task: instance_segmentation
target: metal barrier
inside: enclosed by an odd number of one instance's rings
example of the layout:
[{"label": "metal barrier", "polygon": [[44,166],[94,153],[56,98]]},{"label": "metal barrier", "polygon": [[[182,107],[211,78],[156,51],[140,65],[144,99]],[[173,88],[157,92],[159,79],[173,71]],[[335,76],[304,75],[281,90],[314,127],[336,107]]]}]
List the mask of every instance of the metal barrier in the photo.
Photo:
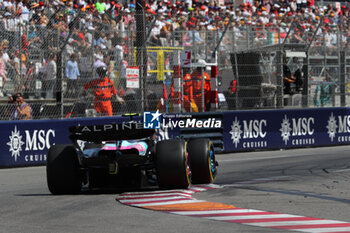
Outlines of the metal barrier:
[{"label": "metal barrier", "polygon": [[349,108],[340,108],[319,108],[301,109],[295,110],[291,109],[271,110],[246,111],[224,112],[223,116],[224,134],[224,152],[237,151],[246,151],[265,150],[326,146],[350,144],[350,134],[348,130],[349,124]]},{"label": "metal barrier", "polygon": [[[350,144],[350,108],[320,108],[300,109],[296,111],[292,109],[245,111],[227,111],[220,113],[202,113],[177,115],[171,114],[162,117],[171,118],[172,124],[157,130],[159,140],[180,137],[187,139],[192,138],[210,138],[214,143],[216,151],[225,153],[229,152],[299,148]],[[0,121],[2,132],[0,139],[0,167],[11,167],[41,165],[45,164],[48,150],[53,144],[63,144],[70,143],[68,127],[79,125],[99,125],[115,123],[120,123],[130,119],[123,117],[105,117],[101,118],[71,119],[60,120],[16,121]],[[184,119],[189,122],[191,127],[181,128],[184,124],[175,123]],[[140,117],[134,120],[142,121]],[[84,141],[79,142],[82,146]]]}]

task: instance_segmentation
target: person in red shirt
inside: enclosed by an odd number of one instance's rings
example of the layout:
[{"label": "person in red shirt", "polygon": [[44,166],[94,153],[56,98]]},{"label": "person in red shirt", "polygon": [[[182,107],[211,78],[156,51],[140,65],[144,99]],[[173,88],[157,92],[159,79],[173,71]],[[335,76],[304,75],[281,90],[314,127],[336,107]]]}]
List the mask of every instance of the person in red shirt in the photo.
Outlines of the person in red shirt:
[{"label": "person in red shirt", "polygon": [[85,84],[84,87],[85,90],[89,89],[93,89],[95,97],[94,102],[94,107],[97,112],[101,115],[113,116],[113,109],[111,100],[113,95],[116,97],[119,102],[120,103],[124,103],[123,99],[118,96],[117,94],[117,90],[115,89],[113,81],[108,77],[106,76],[107,72],[107,67],[103,66],[101,66],[96,69],[96,73],[98,74],[99,78],[93,80]]}]

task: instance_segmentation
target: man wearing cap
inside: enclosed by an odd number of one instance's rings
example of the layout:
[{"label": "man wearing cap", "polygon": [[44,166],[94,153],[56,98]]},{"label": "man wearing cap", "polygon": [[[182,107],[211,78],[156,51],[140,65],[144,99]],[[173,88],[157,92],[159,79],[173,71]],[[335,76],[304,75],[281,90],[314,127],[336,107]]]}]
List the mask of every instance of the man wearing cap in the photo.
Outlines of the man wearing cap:
[{"label": "man wearing cap", "polygon": [[112,101],[112,96],[115,96],[120,104],[124,103],[123,99],[121,98],[117,95],[117,91],[112,80],[108,77],[106,76],[107,72],[107,67],[105,66],[101,66],[96,69],[96,73],[98,74],[99,78],[93,80],[85,84],[84,87],[85,90],[89,89],[93,89],[95,97],[94,102],[94,107],[98,114],[102,116],[104,115],[107,116],[113,116],[113,109],[111,99]]}]

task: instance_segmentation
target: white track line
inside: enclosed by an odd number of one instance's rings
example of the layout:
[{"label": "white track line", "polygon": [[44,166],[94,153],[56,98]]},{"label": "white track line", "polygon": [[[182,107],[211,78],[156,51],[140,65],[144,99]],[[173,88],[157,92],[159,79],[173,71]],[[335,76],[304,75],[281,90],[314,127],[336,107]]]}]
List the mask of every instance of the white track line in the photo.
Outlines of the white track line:
[{"label": "white track line", "polygon": [[332,228],[320,228],[304,229],[291,229],[294,231],[304,232],[313,233],[318,233],[339,232],[345,232],[349,233],[350,231],[350,227],[334,227]]},{"label": "white track line", "polygon": [[135,202],[149,202],[147,201],[152,202],[168,200],[181,199],[189,199],[188,197],[176,196],[172,197],[168,197],[156,198],[148,198],[132,199],[121,199],[120,201],[123,203],[133,204],[131,203]]},{"label": "white track line", "polygon": [[277,214],[272,214],[260,215],[262,214],[256,215],[250,215],[232,216],[221,216],[215,217],[217,216],[211,217],[204,217],[206,218],[214,220],[228,221],[229,220],[240,220],[257,219],[275,218],[288,218],[299,217],[301,216],[286,214],[279,214],[275,213]]},{"label": "white track line", "polygon": [[324,220],[320,219],[322,220],[313,220],[295,221],[281,221],[271,222],[253,223],[245,223],[248,225],[264,227],[284,226],[291,226],[304,225],[308,225],[327,224],[332,224],[343,223],[347,223],[342,221],[328,220]]},{"label": "white track line", "polygon": [[194,215],[199,215],[200,218],[200,215],[204,215],[213,214],[213,216],[216,214],[234,213],[249,213],[266,212],[264,211],[248,209],[240,209],[236,208],[238,209],[220,210],[214,210],[196,211],[173,211],[169,213],[171,213],[181,215],[189,215],[187,216]]},{"label": "white track line", "polygon": [[143,207],[150,206],[168,205],[175,204],[179,204],[192,203],[196,203],[205,202],[207,201],[197,200],[193,199],[195,200],[191,200],[175,201],[162,202],[156,203],[150,203],[134,204],[130,204],[133,206]]},{"label": "white track line", "polygon": [[192,198],[192,195],[188,194],[174,193],[175,194],[168,193],[166,194],[162,194],[146,195],[132,195],[124,196],[120,196],[119,200],[134,199],[148,198],[163,197],[171,197],[175,196],[182,197]]}]

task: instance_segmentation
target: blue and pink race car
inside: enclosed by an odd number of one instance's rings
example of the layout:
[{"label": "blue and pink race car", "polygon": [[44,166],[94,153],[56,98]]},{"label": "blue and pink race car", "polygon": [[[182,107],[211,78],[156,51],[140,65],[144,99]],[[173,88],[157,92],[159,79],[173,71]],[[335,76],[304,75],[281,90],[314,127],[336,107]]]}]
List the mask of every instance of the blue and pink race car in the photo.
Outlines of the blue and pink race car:
[{"label": "blue and pink race car", "polygon": [[156,133],[154,129],[144,129],[142,122],[129,121],[121,124],[113,124],[82,126],[70,127],[70,139],[73,144],[61,145],[54,145],[49,149],[46,168],[48,188],[52,194],[76,194],[80,192],[83,186],[93,189],[126,188],[140,188],[144,180],[149,181],[154,185],[167,189],[186,188],[191,184],[201,184],[214,182],[217,172],[217,163],[212,142],[208,139],[202,138],[185,140],[180,138],[161,141],[156,141]]}]

